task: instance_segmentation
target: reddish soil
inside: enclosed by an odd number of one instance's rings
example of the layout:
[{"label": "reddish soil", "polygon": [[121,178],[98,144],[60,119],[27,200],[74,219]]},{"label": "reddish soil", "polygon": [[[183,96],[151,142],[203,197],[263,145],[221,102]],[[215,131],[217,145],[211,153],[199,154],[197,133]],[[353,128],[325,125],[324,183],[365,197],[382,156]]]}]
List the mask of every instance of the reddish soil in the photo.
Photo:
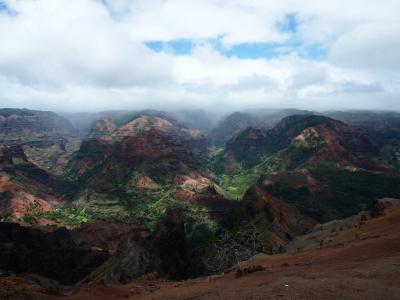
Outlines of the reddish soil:
[{"label": "reddish soil", "polygon": [[[63,200],[51,195],[47,195],[41,198],[38,197],[26,191],[22,185],[3,173],[0,173],[0,193],[8,192],[10,195],[10,203],[5,205],[0,202],[0,216],[6,215],[7,213],[12,214],[12,221],[23,225],[30,226],[30,224],[23,221],[23,216],[32,216],[33,208],[34,206],[35,211],[46,212],[54,211],[54,207],[65,203]],[[38,225],[55,225],[55,222],[41,217],[34,217]]]},{"label": "reddish soil", "polygon": [[[329,243],[325,244],[322,249],[312,249],[300,253],[269,256],[261,255],[238,265],[230,273],[220,276],[212,276],[180,282],[174,282],[151,278],[137,280],[126,285],[105,287],[106,286],[84,286],[75,294],[65,298],[69,300],[98,299],[252,299],[394,299],[400,299],[400,205],[394,205],[384,216],[366,221],[361,227],[354,228],[336,233],[332,237]],[[50,299],[55,298],[37,291],[37,287],[30,287],[32,299]],[[11,299],[26,299],[16,297]],[[4,279],[0,284],[4,284]]]}]

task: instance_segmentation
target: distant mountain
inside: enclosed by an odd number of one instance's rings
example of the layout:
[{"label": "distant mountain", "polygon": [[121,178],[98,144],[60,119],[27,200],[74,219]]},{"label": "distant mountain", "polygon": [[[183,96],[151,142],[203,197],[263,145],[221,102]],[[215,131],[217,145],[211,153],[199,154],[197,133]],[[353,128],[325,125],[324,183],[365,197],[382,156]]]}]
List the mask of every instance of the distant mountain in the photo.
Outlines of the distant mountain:
[{"label": "distant mountain", "polygon": [[[277,126],[269,130],[264,130],[249,128],[228,142],[225,151],[219,158],[220,170],[243,173],[235,176],[250,176],[270,194],[285,201],[296,205],[306,214],[320,221],[325,221],[340,217],[345,217],[355,213],[371,205],[376,197],[390,196],[395,197],[400,196],[397,186],[400,182],[399,174],[388,164],[379,159],[379,148],[363,130],[336,120],[322,116],[311,115],[285,117]],[[249,169],[245,173],[242,169],[243,165]],[[266,174],[258,179],[261,174]]]},{"label": "distant mountain", "polygon": [[365,111],[330,111],[323,114],[333,118],[355,126],[357,126],[363,129],[381,146],[385,145],[394,139],[400,139],[400,113],[396,112]]},{"label": "distant mountain", "polygon": [[252,127],[262,129],[269,129],[273,127],[283,119],[284,117],[296,114],[309,114],[312,112],[293,109],[262,109],[260,110],[251,110],[243,112],[236,112],[229,115],[220,122],[210,133],[210,138],[213,143],[218,146],[224,146],[226,142],[247,128]]},{"label": "distant mountain", "polygon": [[277,153],[282,150],[279,156],[285,156],[284,162],[289,165],[297,160],[298,162],[309,163],[308,159],[319,155],[321,160],[338,162],[342,160],[362,161],[367,162],[378,155],[378,147],[363,131],[357,128],[335,120],[323,116],[315,115],[293,115],[285,118],[281,121],[273,128],[269,130],[257,129],[250,127],[228,141],[225,150],[225,156],[231,157],[237,161],[243,162],[250,167],[261,162],[262,155],[265,159]]},{"label": "distant mountain", "polygon": [[185,124],[177,122],[176,120],[166,117],[161,114],[157,114],[155,115],[142,113],[137,115],[131,120],[119,126],[110,118],[99,119],[91,128],[86,138],[100,138],[98,137],[110,138],[114,141],[120,140],[125,137],[130,136],[134,136],[140,133],[147,132],[154,129],[154,130],[162,132],[178,141],[188,147],[189,150],[192,151],[195,156],[202,157],[206,156],[207,154],[209,142],[205,133],[200,130],[187,127]]},{"label": "distant mountain", "polygon": [[107,111],[92,113],[61,113],[61,115],[70,121],[81,133],[83,135],[87,134],[96,122],[101,119],[109,119],[111,120],[120,126],[125,124],[135,119],[140,115],[145,115],[163,118],[171,122],[187,128],[196,129],[204,131],[208,131],[215,127],[217,121],[220,117],[220,114],[215,112],[198,109],[188,110],[176,110],[166,111],[152,110],[146,109],[148,110],[123,110]]},{"label": "distant mountain", "polygon": [[201,166],[195,159],[187,148],[176,140],[159,130],[153,129],[143,132],[139,132],[134,135],[121,137],[121,140],[115,141],[109,140],[105,138],[84,140],[79,150],[75,155],[71,163],[71,172],[80,179],[93,173],[93,168],[97,168],[97,173],[90,177],[89,181],[94,188],[104,190],[108,185],[112,190],[113,184],[120,185],[121,183],[133,178],[125,178],[132,176],[136,172],[139,176],[145,176],[149,178],[149,181],[154,181],[160,184],[165,182],[171,183],[175,175],[184,175],[201,169]]},{"label": "distant mountain", "polygon": [[385,161],[400,170],[400,113],[396,112],[372,111],[334,111],[325,113],[325,114],[334,118],[363,129],[377,144],[380,148],[381,156]]},{"label": "distant mountain", "polygon": [[17,109],[5,108],[0,110],[0,143],[5,144],[16,144],[53,138],[61,138],[68,135],[72,135],[75,133],[75,129],[69,121],[62,117],[52,112],[23,109]]},{"label": "distant mountain", "polygon": [[167,115],[181,123],[186,127],[194,129],[198,129],[207,132],[211,130],[216,126],[218,121],[220,118],[220,113],[214,111],[210,111],[198,109],[193,110],[181,110],[168,112]]},{"label": "distant mountain", "polygon": [[5,108],[0,110],[0,145],[11,146],[15,146],[19,145],[24,148],[24,152],[28,160],[43,169],[55,175],[61,175],[69,155],[76,147],[80,140],[77,136],[78,132],[66,118],[52,112],[23,109],[13,109]]},{"label": "distant mountain", "polygon": [[114,121],[117,120],[129,118],[134,114],[136,114],[140,111],[120,110],[111,110],[113,111],[93,112],[82,112],[70,113],[64,112],[59,114],[67,119],[79,132],[79,134],[83,136],[87,134],[93,126],[94,123],[100,119],[110,119]]},{"label": "distant mountain", "polygon": [[254,117],[249,114],[240,112],[236,112],[231,114],[221,121],[216,128],[213,129],[210,133],[210,137],[214,144],[221,146],[224,146],[225,142],[231,137],[239,133],[245,129],[250,126],[255,126],[259,123]]}]

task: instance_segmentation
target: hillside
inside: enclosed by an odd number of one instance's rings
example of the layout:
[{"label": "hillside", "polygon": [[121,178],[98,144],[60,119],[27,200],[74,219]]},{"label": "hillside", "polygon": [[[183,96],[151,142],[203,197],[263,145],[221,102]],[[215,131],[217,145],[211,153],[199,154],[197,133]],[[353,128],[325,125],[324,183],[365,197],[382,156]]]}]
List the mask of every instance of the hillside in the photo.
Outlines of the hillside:
[{"label": "hillside", "polygon": [[294,254],[287,254],[272,256],[265,256],[261,255],[238,265],[225,275],[196,279],[185,282],[155,282],[144,279],[136,281],[124,287],[101,288],[93,294],[91,289],[84,288],[76,295],[68,299],[83,299],[89,295],[96,295],[99,299],[118,295],[133,299],[186,299],[194,297],[198,299],[219,299],[228,297],[232,299],[245,299],[255,297],[270,299],[279,299],[287,297],[293,299],[384,299],[395,299],[400,296],[397,279],[399,275],[398,266],[400,262],[399,225],[400,210],[397,203],[395,207],[389,208],[384,216],[366,221],[359,227],[331,233],[327,244],[323,244],[322,249],[319,244],[308,250]]},{"label": "hillside", "polygon": [[[386,197],[399,198],[400,177],[395,164],[382,155],[384,147],[366,129],[321,115],[303,113],[283,116],[295,110],[244,112],[230,125],[241,124],[222,150],[209,143],[212,134],[188,126],[189,120],[178,114],[150,111],[131,114],[114,113],[113,117],[98,118],[84,136],[65,136],[66,144],[41,137],[40,145],[26,143],[24,135],[18,145],[2,147],[0,153],[1,231],[6,242],[0,244],[4,255],[0,257],[0,269],[22,277],[26,272],[35,274],[30,277],[60,294],[76,293],[73,297],[87,296],[86,286],[98,286],[106,295],[119,291],[114,285],[153,282],[160,286],[161,298],[170,292],[162,290],[171,283],[158,280],[176,280],[224,273],[234,267],[234,278],[248,277],[247,273],[262,272],[262,264],[238,271],[236,265],[261,253],[271,255],[271,260],[287,256],[286,251],[299,256],[298,249],[313,251],[318,247],[331,244],[330,228],[350,229],[362,210],[372,211],[364,221],[371,222],[389,206],[376,200]],[[11,284],[10,289],[27,284],[34,288],[35,282],[11,279],[0,284]],[[29,263],[30,257],[42,255],[45,260]],[[84,284],[85,288],[77,291],[70,284]],[[147,298],[147,292],[141,290],[138,294]],[[232,280],[231,275],[225,275],[224,280]],[[194,119],[199,127],[203,121]],[[113,285],[108,290],[103,284]],[[190,280],[182,284],[191,286]]]},{"label": "hillside", "polygon": [[[366,133],[356,127],[323,116],[303,115],[284,118],[277,126],[270,130],[255,129],[249,128],[233,138],[228,142],[225,150],[215,162],[216,170],[220,172],[227,170],[234,171],[231,179],[223,181],[222,185],[230,185],[235,184],[235,180],[246,183],[236,195],[257,182],[273,195],[297,206],[305,213],[321,221],[345,217],[355,213],[364,208],[368,207],[376,197],[398,197],[398,191],[396,187],[399,183],[398,174],[392,167],[379,158],[379,148]],[[350,200],[353,205],[348,205]]]},{"label": "hillside", "polygon": [[[392,203],[379,215],[371,218],[367,212],[338,224],[337,229],[330,231],[321,231],[320,226],[315,229],[316,238],[308,241],[307,248],[298,252],[272,256],[258,255],[247,261],[240,263],[225,274],[198,278],[185,281],[166,281],[161,278],[142,277],[125,285],[111,286],[83,286],[80,290],[65,298],[73,300],[87,299],[93,297],[97,299],[123,298],[128,299],[219,299],[228,297],[232,299],[245,299],[257,297],[272,299],[290,298],[295,299],[397,299],[400,295],[398,287],[400,240],[400,212],[398,200],[383,200]],[[60,298],[43,290],[35,281],[10,277],[0,279],[2,295],[21,299],[28,296],[34,299],[56,299]],[[321,244],[318,235],[322,235],[325,242]],[[356,222],[357,226],[345,226]],[[329,224],[327,228],[333,228]]]},{"label": "hillside", "polygon": [[294,109],[261,109],[257,110],[249,110],[241,112],[235,112],[228,115],[219,122],[210,132],[210,138],[214,145],[222,148],[228,140],[239,134],[248,127],[261,128],[267,130],[272,128],[280,122],[284,118],[291,115],[310,114],[313,112]]},{"label": "hillside", "polygon": [[0,147],[0,215],[1,221],[16,222],[25,225],[69,225],[74,222],[81,223],[77,220],[73,219],[66,223],[62,220],[54,217],[58,215],[62,216],[63,212],[56,213],[56,211],[62,209],[71,197],[71,192],[74,188],[73,184],[56,177],[39,168],[28,160],[21,146],[3,147]]},{"label": "hillside", "polygon": [[62,117],[52,112],[40,111],[24,109],[14,109],[4,108],[0,110],[0,141],[4,144],[16,144],[21,142],[40,141],[41,139],[60,138],[64,136],[74,134],[75,130],[69,121]]}]

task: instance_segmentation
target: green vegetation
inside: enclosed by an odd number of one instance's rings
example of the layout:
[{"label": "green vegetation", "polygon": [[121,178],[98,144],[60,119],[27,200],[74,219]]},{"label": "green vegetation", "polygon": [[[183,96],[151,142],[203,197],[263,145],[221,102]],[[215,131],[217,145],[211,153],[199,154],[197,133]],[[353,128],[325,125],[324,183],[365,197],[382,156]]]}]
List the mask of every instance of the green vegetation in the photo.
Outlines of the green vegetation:
[{"label": "green vegetation", "polygon": [[342,219],[358,213],[363,210],[369,209],[373,204],[375,200],[384,197],[400,197],[400,192],[398,188],[400,185],[400,178],[395,176],[390,176],[364,171],[352,171],[345,169],[338,170],[330,167],[328,163],[323,165],[309,169],[310,173],[319,183],[322,189],[316,193],[311,193],[306,186],[297,187],[293,184],[294,178],[290,177],[282,178],[272,186],[268,186],[268,191],[287,202],[295,205],[305,213],[321,222],[326,222],[335,219]]},{"label": "green vegetation", "polygon": [[23,217],[23,221],[29,224],[34,224],[35,222],[35,218],[32,216],[28,215],[24,215]]},{"label": "green vegetation", "polygon": [[156,121],[156,120],[155,116],[147,116],[147,121],[152,125],[154,125]]},{"label": "green vegetation", "polygon": [[207,166],[210,170],[212,170],[217,173],[221,173],[224,171],[222,166],[220,162],[224,153],[224,148],[221,148],[215,147],[210,150],[208,159]]},{"label": "green vegetation", "polygon": [[241,200],[248,188],[256,182],[260,176],[256,168],[248,169],[243,166],[243,164],[238,164],[235,171],[230,174],[221,174],[217,176],[217,180],[223,191],[223,193],[228,199]]},{"label": "green vegetation", "polygon": [[116,190],[108,195],[86,191],[82,193],[80,198],[74,203],[80,207],[85,207],[84,213],[87,219],[97,219],[134,224],[143,224],[152,231],[156,229],[160,222],[165,218],[166,214],[169,209],[180,209],[184,211],[185,227],[189,248],[206,247],[210,241],[214,238],[217,227],[217,223],[209,218],[209,209],[211,208],[187,201],[181,201],[174,198],[177,187],[173,185],[168,185],[161,189],[154,191],[138,191],[133,188],[128,193],[123,190]]},{"label": "green vegetation", "polygon": [[241,200],[249,187],[256,183],[265,168],[265,164],[269,161],[270,157],[266,155],[259,156],[259,164],[253,167],[249,167],[243,162],[235,164],[235,170],[232,172],[226,172],[222,164],[224,149],[220,148],[215,148],[210,153],[208,162],[208,166],[216,175],[215,179],[221,188],[221,193],[227,198],[233,200]]},{"label": "green vegetation", "polygon": [[[35,217],[40,217],[48,219],[53,221],[60,222],[67,226],[74,227],[78,227],[90,220],[90,216],[86,213],[85,208],[81,208],[71,204],[69,204],[64,206],[57,208],[53,211],[49,212],[38,212],[33,215]],[[24,216],[24,218],[26,217],[28,216]]]},{"label": "green vegetation", "polygon": [[150,229],[154,229],[158,223],[165,215],[167,209],[173,206],[173,198],[172,194],[174,191],[174,187],[167,187],[153,194],[138,193],[134,192],[129,194],[121,192],[119,198],[120,203],[126,212],[129,216],[127,221],[131,223],[138,223],[143,224]]},{"label": "green vegetation", "polygon": [[166,185],[163,189],[147,191],[137,191],[132,187],[128,193],[123,190],[115,191],[106,195],[87,191],[82,194],[75,204],[87,209],[83,211],[88,219],[100,219],[110,221],[115,221],[132,224],[142,224],[152,231],[156,230],[160,223],[165,217],[169,209],[179,209],[183,211],[186,237],[189,252],[193,253],[202,249],[206,249],[216,237],[218,226],[217,222],[210,218],[209,211],[214,209],[218,210],[221,207],[209,207],[188,201],[183,201],[175,199],[174,195],[178,188],[173,185]]},{"label": "green vegetation", "polygon": [[164,189],[155,195],[133,199],[129,202],[124,202],[123,204],[130,214],[131,218],[133,222],[138,222],[153,230],[155,229],[161,219],[165,217],[167,210],[172,208],[177,209],[177,208],[182,209],[185,213],[185,224],[188,237],[188,241],[204,238],[203,234],[206,232],[212,236],[216,229],[216,222],[211,221],[208,216],[208,208],[186,201],[175,200],[173,195],[176,190],[175,186],[169,186]]},{"label": "green vegetation", "polygon": [[57,161],[62,154],[62,152],[61,151],[53,150],[49,148],[28,147],[24,147],[24,151],[28,157],[33,157],[37,160],[40,161],[40,166],[50,173],[57,175],[62,175],[62,167],[60,167],[57,163]]}]

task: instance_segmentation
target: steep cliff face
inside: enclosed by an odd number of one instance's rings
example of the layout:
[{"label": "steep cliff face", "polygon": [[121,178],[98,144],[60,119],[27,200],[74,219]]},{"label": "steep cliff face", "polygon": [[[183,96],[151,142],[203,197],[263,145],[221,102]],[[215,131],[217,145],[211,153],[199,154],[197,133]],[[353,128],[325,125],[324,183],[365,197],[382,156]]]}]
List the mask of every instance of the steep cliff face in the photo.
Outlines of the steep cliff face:
[{"label": "steep cliff face", "polygon": [[200,130],[188,128],[182,124],[163,116],[143,114],[140,114],[132,120],[118,127],[112,120],[107,118],[98,120],[93,126],[87,138],[106,138],[111,139],[115,142],[120,141],[126,137],[130,137],[142,134],[151,131],[158,131],[175,139],[184,145],[198,157],[204,157],[207,153],[207,148],[209,143],[206,134]]},{"label": "steep cliff face", "polygon": [[112,221],[144,224],[155,231],[157,222],[163,218],[168,208],[173,207],[182,207],[191,220],[189,235],[197,239],[197,231],[206,231],[206,238],[201,239],[201,243],[205,244],[215,233],[217,221],[224,217],[224,211],[215,209],[218,203],[226,201],[216,188],[210,172],[206,168],[190,146],[184,143],[182,137],[189,135],[196,139],[197,135],[201,137],[202,133],[184,128],[179,128],[167,120],[156,117],[152,119],[147,116],[141,116],[109,133],[96,137],[91,137],[83,141],[80,148],[74,155],[67,168],[69,179],[78,181],[78,187],[74,203],[80,207],[84,207],[89,215]]},{"label": "steep cliff face", "polygon": [[[103,119],[96,122],[87,138],[83,141],[79,150],[75,154],[68,167],[69,177],[79,179],[82,185],[88,183],[90,187],[100,192],[115,190],[117,186],[121,190],[137,189],[158,190],[167,184],[175,184],[183,175],[196,181],[202,179],[205,173],[200,161],[207,151],[207,143],[205,135],[199,130],[182,127],[172,120],[151,114],[139,114],[125,124],[118,126],[110,119]],[[151,189],[145,187],[150,185]]]},{"label": "steep cliff face", "polygon": [[51,213],[58,207],[66,203],[65,199],[74,189],[74,185],[55,177],[28,161],[22,146],[14,146],[10,147],[0,147],[0,216],[2,220],[13,221],[26,225],[41,224],[55,224],[55,222],[47,218],[47,213]]},{"label": "steep cliff face", "polygon": [[[52,288],[57,288],[57,284],[72,285],[82,281],[89,283],[122,284],[151,272],[173,279],[182,279],[187,277],[190,271],[183,216],[181,211],[172,209],[167,212],[165,219],[160,221],[155,231],[151,233],[141,225],[130,225],[98,221],[90,222],[79,228],[71,230],[64,228],[41,226],[34,228],[21,226],[17,224],[0,222],[0,270],[17,274],[26,273],[33,273],[46,277]],[[58,281],[52,283],[49,279]]]},{"label": "steep cliff face", "polygon": [[288,203],[295,205],[304,213],[322,222],[348,217],[357,213],[362,210],[368,209],[373,205],[375,200],[384,197],[399,197],[400,194],[397,187],[400,183],[400,177],[396,174],[376,172],[358,169],[359,170],[339,169],[329,166],[318,166],[274,173],[269,173],[262,177],[259,181],[261,185],[266,191]]},{"label": "steep cliff face", "polygon": [[[43,216],[47,213],[53,212],[58,207],[65,203],[63,200],[45,190],[42,186],[34,184],[26,184],[0,171],[0,220],[14,222],[29,226],[35,224],[47,225],[46,224],[52,225],[56,223]],[[38,191],[42,188],[43,189],[39,194]]]},{"label": "steep cliff face", "polygon": [[[370,206],[376,197],[390,196],[394,197],[399,194],[395,187],[399,181],[399,176],[392,166],[388,164],[379,157],[379,147],[366,132],[356,127],[323,116],[309,115],[301,116],[291,116],[284,119],[275,127],[268,131],[249,128],[231,140],[225,152],[220,159],[219,165],[233,167],[234,171],[245,166],[250,169],[237,175],[254,178],[253,183],[258,182],[268,193],[289,203],[294,204],[305,213],[320,221],[326,221],[336,218],[346,217]],[[262,173],[266,175],[259,178]]]},{"label": "steep cliff face", "polygon": [[220,122],[210,133],[210,137],[214,145],[220,146],[224,146],[226,142],[227,142],[235,136],[237,136],[243,131],[249,127],[257,128],[261,128],[265,130],[269,130],[275,126],[284,118],[293,115],[299,115],[310,114],[312,112],[294,109],[262,109],[258,110],[251,110],[244,112],[236,112],[229,115]]},{"label": "steep cliff face", "polygon": [[315,166],[319,164],[330,164],[334,165],[338,168],[342,167],[359,169],[361,168],[376,171],[390,171],[390,167],[379,160],[379,148],[366,133],[357,128],[338,121],[322,119],[322,122],[302,126],[304,128],[300,133],[296,132],[287,147],[275,155],[267,164],[272,170],[292,169],[304,166]]},{"label": "steep cliff face", "polygon": [[16,143],[39,139],[51,136],[63,136],[75,133],[74,129],[70,122],[63,118],[52,112],[39,111],[23,109],[0,109],[0,135],[2,143]]},{"label": "steep cliff face", "polygon": [[[376,158],[379,150],[376,144],[369,138],[367,134],[357,128],[335,120],[326,117],[313,115],[302,115],[298,116],[292,116],[285,118],[276,126],[272,129],[267,131],[260,129],[249,128],[233,138],[228,142],[225,152],[225,156],[234,158],[237,162],[242,162],[249,166],[253,166],[270,157],[276,155],[294,163],[303,163],[310,160],[340,161],[344,161],[361,164],[368,163],[371,158]],[[281,151],[285,153],[278,153]]]},{"label": "steep cliff face", "polygon": [[317,221],[306,215],[294,206],[280,200],[269,193],[259,185],[256,185],[248,190],[243,200],[247,209],[253,217],[262,214],[269,222],[274,224],[276,226],[271,226],[271,232],[278,237],[271,240],[275,241],[281,240],[281,244],[274,245],[275,250],[276,249],[284,245],[287,241],[305,233],[316,225]]},{"label": "steep cliff face", "polygon": [[293,205],[287,203],[274,196],[268,192],[260,185],[253,185],[246,193],[243,199],[240,203],[241,207],[232,211],[230,216],[226,220],[228,226],[224,228],[219,236],[211,247],[205,258],[205,264],[209,272],[220,272],[229,269],[234,265],[259,253],[274,254],[284,253],[284,246],[296,237],[306,233],[318,223],[317,221],[303,213]]},{"label": "steep cliff face", "polygon": [[131,239],[146,239],[150,234],[149,230],[142,225],[136,224],[131,224],[115,223],[98,220],[94,220],[86,223],[79,227],[73,228],[70,232],[71,237],[77,245],[81,247],[92,248],[99,250],[105,250],[111,255],[115,254],[119,251],[121,246],[128,242]]},{"label": "steep cliff face", "polygon": [[194,169],[196,162],[189,151],[177,140],[155,129],[154,129],[132,137],[126,137],[121,141],[121,145],[119,151],[119,156],[123,162],[131,166],[137,165],[143,162],[147,162],[151,161],[158,162],[172,160],[171,165],[176,165],[177,169],[181,163],[182,165],[182,169]]},{"label": "steep cliff face", "polygon": [[24,162],[27,163],[28,161],[26,156],[21,146],[17,146],[9,147],[1,146],[0,149],[0,164],[14,165],[20,162]]},{"label": "steep cliff face", "polygon": [[28,160],[47,172],[58,176],[62,175],[69,156],[75,149],[80,140],[75,129],[68,120],[52,112],[21,109],[0,109],[0,145],[11,146],[23,146]]},{"label": "steep cliff face", "polygon": [[246,113],[237,112],[230,115],[220,122],[218,126],[210,132],[210,136],[214,144],[219,146],[223,146],[231,137],[238,134],[245,129],[250,126],[254,126],[257,124],[257,120],[251,115]]},{"label": "steep cliff face", "polygon": [[[175,176],[187,174],[200,170],[201,166],[188,149],[178,141],[172,137],[156,129],[152,129],[138,133],[132,136],[126,136],[115,142],[110,138],[92,139],[85,140],[82,144],[79,151],[75,155],[73,160],[70,165],[70,173],[78,179],[82,179],[90,183],[93,188],[108,186],[107,182],[127,182],[134,171],[141,176],[145,176],[156,183],[162,184],[171,183]],[[96,168],[96,172],[92,171]]]},{"label": "steep cliff face", "polygon": [[86,282],[93,283],[119,284],[128,282],[138,277],[151,273],[157,276],[165,276],[171,279],[183,279],[188,277],[190,270],[190,263],[188,257],[183,216],[182,211],[175,209],[171,209],[166,214],[165,219],[160,221],[155,231],[151,234],[144,234],[141,230],[140,235],[132,236],[123,243],[120,244],[118,250],[113,257],[97,268],[85,279]]},{"label": "steep cliff face", "polygon": [[400,136],[400,113],[396,112],[391,112],[357,111],[334,111],[325,113],[328,116],[333,118],[363,129],[369,134],[371,138],[375,140],[380,147],[385,145],[394,139],[398,139]]},{"label": "steep cliff face", "polygon": [[381,154],[383,158],[388,164],[393,166],[394,167],[398,170],[400,170],[400,138],[396,139],[398,138],[392,140],[384,146],[383,146],[381,150]]},{"label": "steep cliff face", "polygon": [[392,112],[356,111],[346,112],[337,111],[325,113],[332,117],[363,129],[378,146],[380,150],[380,155],[382,159],[395,168],[400,169],[400,123],[400,113]]},{"label": "steep cliff face", "polygon": [[228,157],[233,157],[237,161],[242,161],[249,165],[253,165],[259,161],[261,155],[267,155],[270,151],[268,148],[269,144],[268,143],[267,131],[261,129],[257,129],[252,127],[248,127],[239,134],[231,139],[226,143],[225,154]]},{"label": "steep cliff face", "polygon": [[114,121],[110,118],[102,118],[98,120],[93,124],[87,137],[94,138],[99,138],[103,136],[109,136],[113,134],[118,128]]},{"label": "steep cliff face", "polygon": [[83,141],[82,142],[78,151],[74,153],[69,162],[67,166],[67,174],[74,179],[82,180],[87,177],[90,171],[95,169],[95,167],[99,166],[103,163],[110,157],[113,152],[113,145],[111,139],[101,138],[97,139],[91,138]]},{"label": "steep cliff face", "polygon": [[37,229],[23,227],[17,224],[7,223],[0,223],[0,268],[9,272],[22,273],[31,272],[54,279],[63,284],[71,285],[76,283],[90,273],[93,269],[106,261],[110,255],[105,251],[91,249],[77,246],[71,237],[70,232],[65,229],[60,229],[48,232]]}]

